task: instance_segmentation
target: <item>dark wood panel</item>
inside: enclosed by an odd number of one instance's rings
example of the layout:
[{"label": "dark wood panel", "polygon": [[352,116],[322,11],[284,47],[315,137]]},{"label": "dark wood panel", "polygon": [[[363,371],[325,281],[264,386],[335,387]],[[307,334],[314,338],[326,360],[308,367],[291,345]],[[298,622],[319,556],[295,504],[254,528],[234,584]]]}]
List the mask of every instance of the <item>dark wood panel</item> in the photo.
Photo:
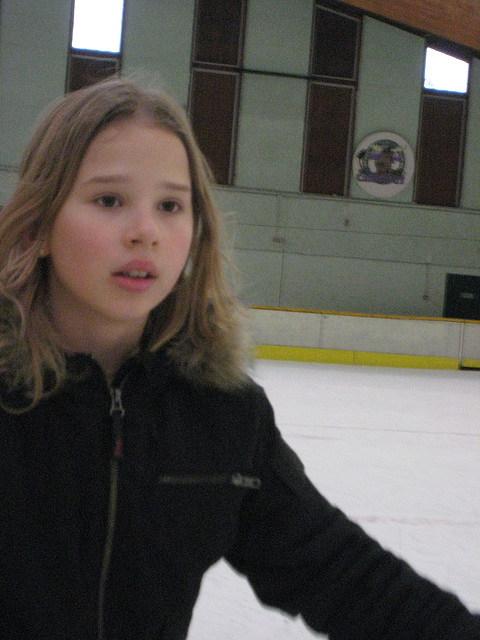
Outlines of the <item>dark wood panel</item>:
[{"label": "dark wood panel", "polygon": [[77,90],[105,79],[119,72],[121,62],[119,57],[109,57],[95,56],[92,54],[81,55],[81,54],[70,53],[66,83],[66,91],[68,92]]},{"label": "dark wood panel", "polygon": [[317,76],[355,80],[357,67],[357,52],[360,29],[360,24],[358,19],[330,11],[318,6],[315,13],[315,24],[312,57],[311,72]]},{"label": "dark wood panel", "polygon": [[443,206],[457,206],[460,190],[460,173],[462,157],[462,145],[466,104],[464,100],[430,95],[423,96],[417,169],[415,201],[420,204]]},{"label": "dark wood panel", "polygon": [[310,87],[306,134],[305,155],[302,191],[307,192],[328,195],[346,195],[346,170],[350,138],[351,111],[353,107],[354,87],[343,87],[312,83]]},{"label": "dark wood panel", "polygon": [[193,69],[190,96],[190,115],[193,128],[201,150],[208,160],[213,171],[216,181],[220,184],[231,184],[233,172],[233,146],[235,141],[236,121],[236,105],[238,97],[239,77],[237,73],[218,72]]},{"label": "dark wood panel", "polygon": [[474,50],[480,54],[480,0],[344,0],[344,4],[359,8],[390,20],[433,35],[440,36]]},{"label": "dark wood panel", "polygon": [[243,37],[245,8],[245,0],[237,0],[233,2],[225,2],[225,0],[197,0],[196,7],[196,27],[193,52],[194,62],[212,63],[233,66],[238,66],[242,58]]}]

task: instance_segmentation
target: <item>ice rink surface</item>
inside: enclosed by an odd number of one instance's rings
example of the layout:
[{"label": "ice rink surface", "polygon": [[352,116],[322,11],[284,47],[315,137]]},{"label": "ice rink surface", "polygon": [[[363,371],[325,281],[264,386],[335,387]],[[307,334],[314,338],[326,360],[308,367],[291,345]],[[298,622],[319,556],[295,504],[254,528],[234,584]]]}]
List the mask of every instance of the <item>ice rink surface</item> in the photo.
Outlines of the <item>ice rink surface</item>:
[{"label": "ice rink surface", "polygon": [[[286,440],[303,460],[309,477],[323,494],[387,548],[406,560],[419,572],[444,588],[457,594],[470,609],[480,612],[480,371],[396,369],[257,360],[253,376],[265,389],[274,407],[278,425]],[[307,629],[301,620],[293,619],[259,604],[245,579],[234,573],[222,560],[206,573],[188,638],[194,640],[304,640],[319,636]]]}]

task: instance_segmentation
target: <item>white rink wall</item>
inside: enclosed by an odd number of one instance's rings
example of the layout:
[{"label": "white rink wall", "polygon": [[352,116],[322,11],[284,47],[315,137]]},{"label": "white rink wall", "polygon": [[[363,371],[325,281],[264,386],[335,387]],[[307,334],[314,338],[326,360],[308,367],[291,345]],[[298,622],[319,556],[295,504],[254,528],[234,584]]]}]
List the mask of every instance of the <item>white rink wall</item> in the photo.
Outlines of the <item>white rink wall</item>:
[{"label": "white rink wall", "polygon": [[[265,388],[274,406],[279,426],[285,438],[301,457],[312,480],[322,493],[387,548],[405,559],[419,572],[444,588],[457,594],[471,610],[480,611],[480,464],[480,371],[401,369],[259,360],[255,364],[255,377]],[[221,561],[206,574],[188,640],[305,640],[316,637],[302,622],[265,608],[258,603],[244,578],[237,575]]]},{"label": "white rink wall", "polygon": [[255,344],[328,350],[413,356],[452,360],[451,366],[458,365],[472,366],[477,360],[480,367],[480,322],[430,318],[388,317],[268,308],[251,308],[252,331]]}]

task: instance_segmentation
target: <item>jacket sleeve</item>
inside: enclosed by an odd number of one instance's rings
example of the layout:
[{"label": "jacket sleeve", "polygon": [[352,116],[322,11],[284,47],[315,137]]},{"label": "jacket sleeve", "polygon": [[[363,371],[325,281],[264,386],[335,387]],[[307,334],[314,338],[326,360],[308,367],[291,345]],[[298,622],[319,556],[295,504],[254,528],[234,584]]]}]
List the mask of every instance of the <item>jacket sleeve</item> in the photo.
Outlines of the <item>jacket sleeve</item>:
[{"label": "jacket sleeve", "polygon": [[282,439],[275,425],[270,405],[265,401],[261,413],[259,469],[262,486],[258,491],[252,491],[244,504],[235,545],[226,558],[234,568],[246,576],[259,598],[264,604],[280,609],[293,616],[300,615],[313,630],[326,634],[333,640],[480,640],[480,618],[471,614],[455,596],[442,590],[418,575],[403,561],[384,549],[358,526],[324,499],[304,474],[302,463]]}]

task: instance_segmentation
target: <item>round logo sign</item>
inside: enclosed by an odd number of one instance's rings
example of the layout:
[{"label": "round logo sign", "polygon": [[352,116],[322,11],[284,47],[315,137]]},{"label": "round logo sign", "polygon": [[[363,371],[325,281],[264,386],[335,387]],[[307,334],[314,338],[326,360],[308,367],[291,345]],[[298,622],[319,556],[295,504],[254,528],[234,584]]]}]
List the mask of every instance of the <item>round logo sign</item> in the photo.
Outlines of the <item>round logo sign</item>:
[{"label": "round logo sign", "polygon": [[413,174],[414,168],[414,159],[412,151],[405,139],[398,135],[390,132],[379,132],[367,136],[356,148],[353,159],[353,174],[360,187],[369,194],[379,198],[388,198],[402,191],[408,184]]}]

